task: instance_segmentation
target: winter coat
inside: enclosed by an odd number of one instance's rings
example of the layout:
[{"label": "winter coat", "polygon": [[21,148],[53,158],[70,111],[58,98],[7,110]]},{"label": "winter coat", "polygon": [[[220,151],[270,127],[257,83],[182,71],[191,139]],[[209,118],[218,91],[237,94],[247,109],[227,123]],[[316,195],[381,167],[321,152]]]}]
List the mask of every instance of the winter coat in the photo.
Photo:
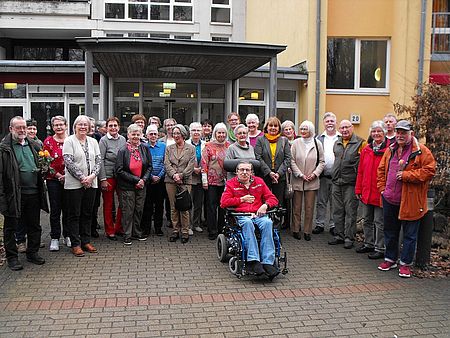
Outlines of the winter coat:
[{"label": "winter coat", "polygon": [[338,185],[355,185],[359,161],[360,157],[360,153],[364,145],[365,140],[353,133],[345,148],[343,141],[342,136],[339,136],[337,141],[335,142],[333,150],[335,155],[335,159],[332,171],[332,183]]},{"label": "winter coat", "polygon": [[381,196],[377,186],[377,172],[379,164],[387,148],[386,146],[386,142],[384,141],[380,149],[375,152],[374,153],[372,144],[367,145],[361,152],[355,189],[355,194],[362,195],[361,201],[365,204],[381,207]]},{"label": "winter coat", "polygon": [[147,184],[151,176],[152,168],[152,160],[150,152],[148,148],[145,144],[141,143],[139,146],[139,151],[142,163],[141,175],[138,177],[131,173],[130,169],[130,165],[131,153],[126,143],[118,152],[115,169],[116,176],[118,188],[122,190],[128,191],[132,191],[136,189],[135,186],[142,178]]},{"label": "winter coat", "polygon": [[[322,143],[312,138],[312,146],[305,154],[305,145],[300,137],[294,141],[291,148],[291,167],[293,175],[292,176],[292,184],[294,191],[301,191],[318,190],[320,185],[319,177],[322,172],[325,164],[323,148]],[[316,177],[315,179],[309,182],[305,181],[302,177],[303,175],[307,176],[314,173]]]},{"label": "winter coat", "polygon": [[184,147],[179,155],[177,152],[177,144],[173,144],[166,147],[165,157],[164,162],[166,170],[165,183],[175,183],[173,176],[178,173],[182,175],[183,184],[192,184],[192,176],[196,159],[196,154],[195,147],[191,144],[185,142]]},{"label": "winter coat", "polygon": [[[412,138],[412,151],[405,165],[402,175],[402,185],[401,200],[399,214],[399,219],[408,221],[417,220],[423,217],[428,210],[427,205],[427,194],[429,183],[435,174],[436,166],[435,160],[430,150],[425,146],[419,143],[416,138]],[[381,194],[385,190],[390,162],[395,152],[398,148],[398,144],[394,142],[385,152],[381,160],[377,173],[377,187]]]},{"label": "winter coat", "polygon": [[[15,154],[12,145],[12,134],[7,134],[0,144],[0,211],[4,216],[20,218],[21,214],[21,193],[19,168]],[[46,191],[42,175],[38,172],[38,189],[40,196],[40,208],[44,211],[49,212],[46,195]],[[34,141],[27,137],[37,168],[38,166],[38,151],[40,150],[40,146]]]},{"label": "winter coat", "polygon": [[283,181],[286,180],[286,174],[287,170],[290,166],[291,162],[291,154],[289,141],[283,136],[279,137],[276,143],[276,148],[274,166],[275,166],[273,170],[271,169],[272,163],[272,157],[270,147],[270,143],[268,139],[264,136],[258,138],[255,148],[255,154],[256,160],[260,161],[261,165],[260,169],[262,173],[262,178],[267,177],[272,171],[279,174],[279,181]]}]

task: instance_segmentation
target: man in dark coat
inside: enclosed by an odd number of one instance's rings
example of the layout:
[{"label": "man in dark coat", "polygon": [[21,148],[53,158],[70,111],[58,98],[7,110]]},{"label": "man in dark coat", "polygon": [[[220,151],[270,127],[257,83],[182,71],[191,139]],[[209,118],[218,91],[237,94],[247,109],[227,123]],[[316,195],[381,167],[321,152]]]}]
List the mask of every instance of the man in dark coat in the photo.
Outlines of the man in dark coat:
[{"label": "man in dark coat", "polygon": [[35,264],[42,265],[46,261],[38,254],[42,229],[40,225],[40,209],[48,211],[42,177],[39,171],[38,158],[39,145],[26,136],[26,122],[20,115],[11,119],[9,128],[10,132],[0,143],[0,211],[4,216],[4,238],[7,262],[10,269],[14,271],[24,269],[18,259],[18,254],[14,234],[19,224],[25,224],[28,241],[26,256],[28,261]]}]

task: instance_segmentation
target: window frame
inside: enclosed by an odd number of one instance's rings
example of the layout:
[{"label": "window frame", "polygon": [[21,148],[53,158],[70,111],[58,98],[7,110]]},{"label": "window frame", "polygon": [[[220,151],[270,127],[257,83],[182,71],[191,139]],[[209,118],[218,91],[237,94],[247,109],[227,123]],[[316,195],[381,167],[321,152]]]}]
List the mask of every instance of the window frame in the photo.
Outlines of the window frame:
[{"label": "window frame", "polygon": [[[338,39],[342,38],[353,39],[355,40],[355,54],[354,77],[354,84],[353,89],[326,89],[326,94],[348,94],[352,95],[356,94],[367,95],[389,95],[390,91],[390,69],[391,47],[391,38],[362,38],[340,37],[327,37],[327,39]],[[386,75],[385,84],[385,88],[370,88],[360,87],[361,53],[361,41],[386,41],[386,69],[385,73]]]},{"label": "window frame", "polygon": [[[182,23],[190,24],[194,23],[195,8],[193,1],[189,2],[179,2],[176,0],[169,0],[169,3],[158,2],[154,0],[147,0],[143,1],[135,0],[105,0],[103,3],[103,20],[106,21],[138,22],[171,23]],[[123,4],[124,6],[124,19],[106,18],[106,3]],[[147,6],[148,18],[146,19],[135,19],[129,18],[129,4],[141,4]],[[169,20],[151,20],[151,5],[169,6]],[[192,17],[190,21],[179,21],[173,19],[174,11],[174,6],[185,7],[190,7],[191,9]]]},{"label": "window frame", "polygon": [[[229,4],[228,5],[218,4],[214,4],[214,0],[210,0],[210,25],[218,25],[231,26],[233,22],[232,2],[234,0],[229,0]],[[212,10],[213,8],[224,9],[229,9],[230,13],[230,18],[229,22],[213,22],[212,19]]]}]

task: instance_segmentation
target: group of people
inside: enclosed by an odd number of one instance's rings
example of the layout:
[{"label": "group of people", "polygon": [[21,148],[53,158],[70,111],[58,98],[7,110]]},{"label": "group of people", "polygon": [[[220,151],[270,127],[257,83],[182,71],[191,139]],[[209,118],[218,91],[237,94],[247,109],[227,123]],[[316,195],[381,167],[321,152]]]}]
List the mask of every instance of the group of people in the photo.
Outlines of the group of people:
[{"label": "group of people", "polygon": [[[214,124],[208,119],[185,126],[170,118],[162,122],[155,116],[148,118],[139,114],[133,116],[125,137],[120,134],[120,119],[113,117],[95,127],[95,120],[83,115],[78,116],[73,123],[73,134],[68,136],[66,119],[62,116],[52,117],[51,124],[54,134],[41,142],[36,138],[36,124],[17,116],[10,120],[10,133],[0,142],[0,210],[5,217],[4,236],[8,265],[13,271],[24,268],[18,260],[18,248],[26,252],[27,261],[42,265],[46,262],[38,253],[41,235],[38,205],[50,213],[51,239],[49,251],[59,251],[61,237],[77,258],[98,251],[91,243],[91,237],[97,237],[97,211],[102,195],[105,236],[114,242],[123,237],[123,245],[132,245],[132,240],[146,241],[151,233],[162,237],[164,209],[169,230],[168,241],[186,243],[194,232],[202,232],[206,222],[209,239],[215,240],[224,225],[224,207],[232,206],[253,212],[262,218],[268,209],[279,205],[287,208],[287,215],[274,225],[290,229],[294,238],[310,241],[313,234],[321,234],[328,223],[333,238],[329,245],[343,244],[348,250],[354,246],[358,203],[363,202],[365,243],[355,249],[359,253],[368,253],[371,259],[385,258],[378,269],[387,270],[397,267],[399,232],[403,226],[403,248],[400,261],[400,276],[410,277],[410,265],[413,259],[419,222],[426,211],[426,190],[434,172],[435,162],[429,150],[414,138],[411,126],[406,120],[397,121],[393,114],[371,124],[368,142],[356,135],[351,121],[341,120],[338,127],[334,113],[326,113],[323,118],[324,133],[316,136],[313,122],[304,121],[300,124],[297,135],[293,121],[281,121],[276,117],[268,117],[261,131],[258,115],[248,114],[243,124],[238,113],[232,112],[227,117],[227,123]],[[250,247],[248,253],[253,271],[273,275],[273,253],[270,244],[272,224],[266,217],[260,222],[241,219]],[[188,191],[193,208],[177,208],[177,199]],[[252,234],[255,225],[265,230],[260,250]],[[49,208],[45,194],[48,190]]]}]

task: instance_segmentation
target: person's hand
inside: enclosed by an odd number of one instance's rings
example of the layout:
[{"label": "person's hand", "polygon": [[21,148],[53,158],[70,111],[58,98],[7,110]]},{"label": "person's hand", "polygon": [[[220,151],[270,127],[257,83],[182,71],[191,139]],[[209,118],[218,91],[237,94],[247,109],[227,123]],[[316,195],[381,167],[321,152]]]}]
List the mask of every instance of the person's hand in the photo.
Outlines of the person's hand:
[{"label": "person's hand", "polygon": [[317,176],[313,173],[311,174],[303,177],[303,179],[308,182],[309,182],[313,181],[316,177]]},{"label": "person's hand", "polygon": [[402,177],[403,171],[399,171],[396,173],[396,177],[398,181],[402,181]]},{"label": "person's hand", "polygon": [[110,191],[110,189],[111,185],[109,184],[107,180],[103,180],[102,182],[101,180],[101,189],[104,191]]},{"label": "person's hand", "polygon": [[280,174],[272,172],[268,175],[271,177],[272,183],[276,184],[278,183],[279,175]]},{"label": "person's hand", "polygon": [[181,175],[177,173],[177,174],[174,175],[173,178],[176,184],[182,184],[182,180]]},{"label": "person's hand", "polygon": [[198,168],[194,168],[194,174],[199,175],[201,174],[201,167],[196,167]]},{"label": "person's hand", "polygon": [[362,194],[356,194],[356,198],[359,200],[363,199],[362,198]]},{"label": "person's hand", "polygon": [[208,190],[208,184],[202,184],[202,186],[204,190]]},{"label": "person's hand", "polygon": [[95,177],[96,176],[92,174],[90,175],[85,177],[81,180],[81,184],[86,188],[88,188],[92,187],[92,184]]},{"label": "person's hand", "polygon": [[156,184],[160,181],[160,177],[158,176],[152,176],[152,182],[150,183],[155,184]]},{"label": "person's hand", "polygon": [[250,203],[250,204],[254,203],[255,199],[255,197],[249,194],[246,195],[241,197],[240,199],[241,203]]},{"label": "person's hand", "polygon": [[141,178],[135,186],[137,189],[143,189],[145,184],[145,181],[142,179]]},{"label": "person's hand", "polygon": [[58,181],[62,184],[64,184],[65,180],[65,175],[59,175],[59,177],[57,177]]},{"label": "person's hand", "polygon": [[257,211],[256,213],[257,217],[261,217],[265,215],[267,212],[268,207],[267,204],[263,204]]}]

